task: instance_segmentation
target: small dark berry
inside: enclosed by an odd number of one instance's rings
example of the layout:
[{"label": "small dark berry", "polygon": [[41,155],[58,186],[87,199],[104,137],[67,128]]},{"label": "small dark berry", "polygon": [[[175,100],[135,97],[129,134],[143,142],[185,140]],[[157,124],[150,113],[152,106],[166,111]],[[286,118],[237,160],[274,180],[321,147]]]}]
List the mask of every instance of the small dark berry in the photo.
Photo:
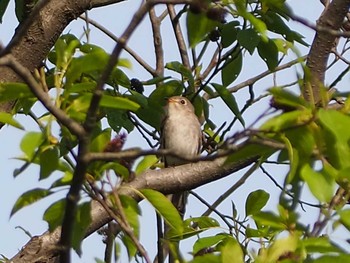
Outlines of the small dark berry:
[{"label": "small dark berry", "polygon": [[143,84],[138,79],[134,78],[130,80],[130,86],[131,90],[135,91],[141,94],[143,94],[144,90]]},{"label": "small dark berry", "polygon": [[219,40],[221,36],[220,31],[217,29],[215,29],[211,31],[208,36],[210,40],[210,41],[215,42]]}]

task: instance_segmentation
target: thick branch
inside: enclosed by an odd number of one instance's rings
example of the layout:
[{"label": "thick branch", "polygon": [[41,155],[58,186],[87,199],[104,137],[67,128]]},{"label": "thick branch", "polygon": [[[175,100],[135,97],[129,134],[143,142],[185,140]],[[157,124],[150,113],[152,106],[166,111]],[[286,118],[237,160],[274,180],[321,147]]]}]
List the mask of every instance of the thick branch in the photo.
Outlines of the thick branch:
[{"label": "thick branch", "polygon": [[[119,190],[119,194],[131,196],[140,202],[140,198],[135,190],[147,188],[156,190],[166,194],[174,193],[196,188],[207,183],[223,178],[249,165],[258,159],[258,156],[249,159],[234,163],[224,164],[227,157],[223,157],[210,161],[205,161],[179,166],[175,168],[169,168],[158,170],[149,170],[139,176],[133,181],[122,186]],[[34,237],[24,246],[20,252],[11,259],[12,263],[33,262],[39,258],[43,262],[57,262],[58,249],[57,245],[60,237],[60,227],[52,233],[47,232],[40,236]],[[87,236],[94,232],[111,220],[110,215],[97,202],[93,202],[91,214],[92,218],[92,222],[87,232]]]}]

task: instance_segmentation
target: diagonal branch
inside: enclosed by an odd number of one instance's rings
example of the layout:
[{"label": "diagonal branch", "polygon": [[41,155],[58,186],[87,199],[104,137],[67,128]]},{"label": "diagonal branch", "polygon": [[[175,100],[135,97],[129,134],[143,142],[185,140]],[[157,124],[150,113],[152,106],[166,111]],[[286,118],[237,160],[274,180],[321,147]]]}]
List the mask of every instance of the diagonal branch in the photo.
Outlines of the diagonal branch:
[{"label": "diagonal branch", "polygon": [[[305,82],[302,92],[305,99],[314,104],[320,103],[322,99],[322,88],[324,84],[325,74],[327,67],[328,58],[336,38],[336,36],[326,30],[321,30],[316,33],[308,56],[306,65],[310,71],[310,83]],[[345,17],[349,10],[350,6],[350,0],[333,0],[326,8],[317,23],[317,27],[322,28],[329,28],[333,30],[339,30],[341,27]]]}]

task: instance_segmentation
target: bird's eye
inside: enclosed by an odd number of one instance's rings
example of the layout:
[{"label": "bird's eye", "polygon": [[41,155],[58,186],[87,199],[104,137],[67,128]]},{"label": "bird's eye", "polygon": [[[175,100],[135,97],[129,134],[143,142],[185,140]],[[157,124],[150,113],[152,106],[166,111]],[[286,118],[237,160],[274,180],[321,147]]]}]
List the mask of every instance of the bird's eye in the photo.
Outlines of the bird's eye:
[{"label": "bird's eye", "polygon": [[181,98],[180,103],[184,105],[186,104],[186,101],[183,99],[182,100]]}]

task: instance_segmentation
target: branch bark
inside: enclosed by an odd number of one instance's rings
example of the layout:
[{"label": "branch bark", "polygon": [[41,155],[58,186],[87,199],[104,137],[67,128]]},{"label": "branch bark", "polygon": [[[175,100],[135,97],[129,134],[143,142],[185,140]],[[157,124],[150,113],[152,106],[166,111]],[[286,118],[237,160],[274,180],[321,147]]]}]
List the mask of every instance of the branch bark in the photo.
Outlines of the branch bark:
[{"label": "branch bark", "polygon": [[[315,36],[308,56],[306,65],[310,72],[310,86],[306,82],[302,92],[305,99],[314,104],[320,103],[322,99],[322,89],[324,84],[325,74],[327,67],[328,58],[334,43],[336,39],[336,35],[324,30],[319,30]],[[328,28],[331,30],[339,30],[343,23],[344,19],[350,8],[350,0],[333,0],[326,8],[317,23],[317,28]]]}]

